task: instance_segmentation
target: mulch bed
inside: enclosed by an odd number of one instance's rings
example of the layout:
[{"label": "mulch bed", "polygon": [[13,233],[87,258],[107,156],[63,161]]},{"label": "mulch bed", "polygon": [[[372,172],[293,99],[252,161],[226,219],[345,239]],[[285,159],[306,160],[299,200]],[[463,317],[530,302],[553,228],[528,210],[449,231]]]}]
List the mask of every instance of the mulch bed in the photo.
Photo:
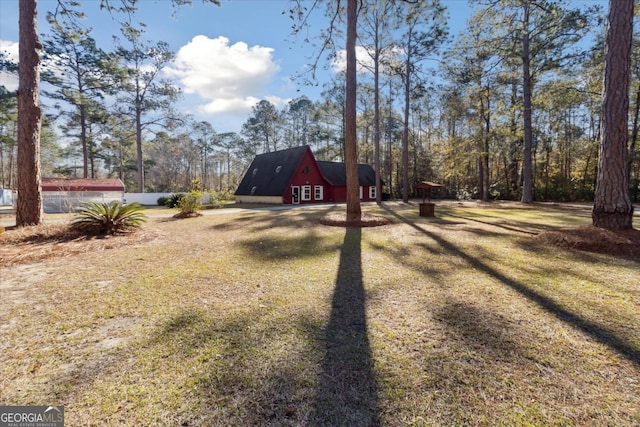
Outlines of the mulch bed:
[{"label": "mulch bed", "polygon": [[347,216],[346,213],[330,213],[320,219],[321,224],[330,226],[351,227],[373,227],[386,225],[391,223],[390,219],[380,216],[366,214],[362,214],[360,220],[353,221],[347,220]]},{"label": "mulch bed", "polygon": [[174,215],[173,214],[173,218],[179,219],[190,218],[194,218],[202,216],[202,214],[198,212],[180,212]]},{"label": "mulch bed", "polygon": [[143,243],[157,238],[162,234],[156,230],[146,227],[112,235],[86,235],[73,229],[66,224],[43,224],[43,225],[18,228],[14,227],[8,227],[5,232],[0,234],[0,265],[5,266],[30,263],[46,259],[73,255],[88,252],[92,252]]},{"label": "mulch bed", "polygon": [[612,230],[600,228],[592,226],[585,226],[576,228],[548,231],[539,234],[534,238],[537,242],[572,249],[590,252],[599,253],[632,258],[640,258],[640,230],[635,229],[625,230]]}]

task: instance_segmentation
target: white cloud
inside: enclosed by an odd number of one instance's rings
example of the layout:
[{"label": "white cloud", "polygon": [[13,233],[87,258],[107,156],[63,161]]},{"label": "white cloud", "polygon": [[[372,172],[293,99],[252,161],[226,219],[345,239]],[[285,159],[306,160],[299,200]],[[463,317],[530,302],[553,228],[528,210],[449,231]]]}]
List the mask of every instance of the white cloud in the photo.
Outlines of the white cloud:
[{"label": "white cloud", "polygon": [[19,58],[19,47],[18,42],[16,42],[5,40],[0,40],[0,50],[8,54],[9,59],[11,59],[17,62]]},{"label": "white cloud", "polygon": [[165,71],[169,77],[176,78],[182,83],[184,94],[196,94],[208,102],[198,108],[205,114],[247,114],[260,99],[265,99],[268,86],[279,69],[273,58],[274,49],[260,46],[249,47],[246,43],[240,41],[230,46],[228,38],[222,36],[214,39],[201,35],[195,37],[178,51],[174,64]]},{"label": "white cloud", "polygon": [[227,99],[221,98],[216,99],[200,107],[201,111],[208,114],[218,114],[222,113],[227,114],[242,114],[250,111],[252,107],[258,103],[260,99],[251,96],[243,98],[231,98]]},{"label": "white cloud", "polygon": [[[6,40],[0,40],[0,49],[8,58],[18,64],[19,55],[19,51],[18,42],[14,42]],[[5,72],[0,72],[0,84],[6,87],[10,91],[17,90],[18,86],[18,75]]]},{"label": "white cloud", "polygon": [[198,107],[202,112],[208,114],[245,114],[248,112],[262,100],[266,100],[272,103],[278,108],[284,107],[291,100],[272,96],[268,96],[261,98],[250,96],[242,98],[231,98],[227,99],[221,98],[215,99],[205,105]]},{"label": "white cloud", "polygon": [[[373,70],[373,60],[369,54],[364,46],[359,46],[359,44],[356,48],[357,72],[360,73],[369,73],[372,68]],[[346,70],[346,50],[342,49],[336,53],[336,56],[333,61],[332,67],[335,72],[342,72]]]},{"label": "white cloud", "polygon": [[[374,62],[371,54],[369,54],[366,47],[358,45],[356,48],[357,72],[363,74],[372,73]],[[346,50],[343,49],[337,52],[332,64],[332,69],[336,72],[344,72],[346,69]],[[398,61],[405,51],[400,47],[395,47],[391,49],[387,49],[381,53],[382,58],[384,58],[386,62]],[[381,64],[381,71],[386,67]]]}]

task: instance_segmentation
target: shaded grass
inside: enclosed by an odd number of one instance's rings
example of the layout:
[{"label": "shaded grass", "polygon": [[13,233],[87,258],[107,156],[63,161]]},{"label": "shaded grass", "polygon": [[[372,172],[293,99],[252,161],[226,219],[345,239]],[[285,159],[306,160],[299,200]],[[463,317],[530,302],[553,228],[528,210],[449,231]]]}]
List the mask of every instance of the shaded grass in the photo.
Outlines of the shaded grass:
[{"label": "shaded grass", "polygon": [[449,204],[436,207],[437,218],[419,218],[417,208],[392,205],[385,211],[370,206],[366,211],[394,219],[394,224],[372,229],[344,229],[320,226],[318,220],[334,208],[208,216],[190,220],[152,223],[144,227],[159,238],[115,247],[96,255],[87,252],[2,269],[0,401],[9,404],[64,404],[68,425],[444,425],[635,425],[640,423],[640,280],[637,273],[640,261],[549,247],[533,240],[531,232],[584,224],[589,216],[555,207],[540,210]]}]

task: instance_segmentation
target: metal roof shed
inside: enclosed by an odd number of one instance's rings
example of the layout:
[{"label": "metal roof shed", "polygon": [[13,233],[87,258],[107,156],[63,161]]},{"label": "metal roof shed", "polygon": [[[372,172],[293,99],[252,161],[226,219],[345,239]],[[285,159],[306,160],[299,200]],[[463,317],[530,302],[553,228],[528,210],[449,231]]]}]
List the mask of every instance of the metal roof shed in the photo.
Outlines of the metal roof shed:
[{"label": "metal roof shed", "polygon": [[94,178],[43,178],[42,182],[43,204],[44,212],[49,213],[71,212],[76,209],[83,203],[88,202],[109,203],[113,202],[124,203],[125,184],[119,179],[115,178],[100,179]]}]

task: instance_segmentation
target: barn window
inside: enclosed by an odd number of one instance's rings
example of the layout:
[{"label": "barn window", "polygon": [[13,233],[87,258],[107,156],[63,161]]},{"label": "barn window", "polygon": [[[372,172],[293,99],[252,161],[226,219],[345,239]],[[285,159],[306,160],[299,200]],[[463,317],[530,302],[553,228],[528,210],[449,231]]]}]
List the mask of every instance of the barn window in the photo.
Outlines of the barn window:
[{"label": "barn window", "polygon": [[252,172],[252,176],[255,176],[257,174],[258,170],[258,168],[254,168]]},{"label": "barn window", "polygon": [[254,195],[255,192],[257,188],[256,186],[253,186],[250,192],[250,195]]},{"label": "barn window", "polygon": [[302,171],[303,174],[309,174],[310,170],[309,166],[307,165],[305,165]]},{"label": "barn window", "polygon": [[302,193],[301,200],[306,201],[310,201],[311,199],[311,186],[309,185],[304,185],[306,186],[302,186]]},{"label": "barn window", "polygon": [[317,200],[323,200],[323,186],[316,185],[318,186],[314,186],[314,199]]}]

